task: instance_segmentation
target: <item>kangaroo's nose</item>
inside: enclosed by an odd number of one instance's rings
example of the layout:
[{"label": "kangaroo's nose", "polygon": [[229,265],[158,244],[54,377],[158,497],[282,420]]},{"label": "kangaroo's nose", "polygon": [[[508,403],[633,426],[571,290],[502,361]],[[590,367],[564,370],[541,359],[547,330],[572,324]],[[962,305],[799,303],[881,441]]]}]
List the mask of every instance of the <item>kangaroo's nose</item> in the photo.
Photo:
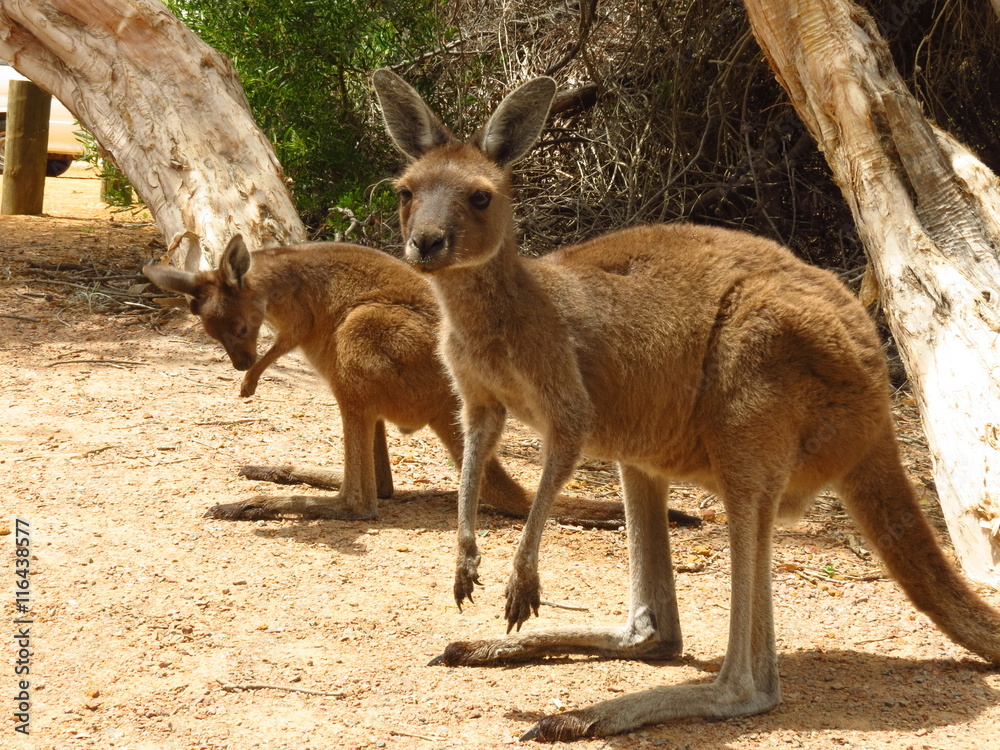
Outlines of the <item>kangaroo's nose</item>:
[{"label": "kangaroo's nose", "polygon": [[440,253],[446,248],[447,240],[445,232],[440,229],[430,229],[412,233],[406,249],[407,258],[412,261],[422,261],[431,258]]}]

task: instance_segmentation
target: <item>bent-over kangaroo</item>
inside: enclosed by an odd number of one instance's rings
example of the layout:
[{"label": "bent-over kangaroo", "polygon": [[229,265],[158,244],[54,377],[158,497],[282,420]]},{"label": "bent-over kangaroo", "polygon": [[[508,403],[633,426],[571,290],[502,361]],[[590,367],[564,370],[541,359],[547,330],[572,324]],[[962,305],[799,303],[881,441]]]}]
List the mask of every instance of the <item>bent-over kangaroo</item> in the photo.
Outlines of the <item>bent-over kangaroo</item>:
[{"label": "bent-over kangaroo", "polygon": [[[340,408],[344,434],[345,467],[338,497],[258,497],[245,502],[214,506],[208,514],[221,518],[257,519],[285,515],[346,519],[371,519],[377,514],[377,497],[391,497],[393,489],[383,419],[409,432],[430,425],[458,464],[463,446],[458,420],[459,400],[435,351],[439,311],[428,283],[408,265],[381,252],[351,244],[317,243],[267,249],[250,254],[240,236],[231,239],[217,270],[194,273],[163,265],[147,265],[143,272],[159,286],[189,296],[191,311],[199,316],[207,333],[223,344],[236,370],[246,370],[240,396],[252,396],[262,373],[280,357],[298,347],[331,388]],[[493,460],[487,468],[487,487],[484,502],[507,515],[526,517],[532,498]],[[623,522],[621,503],[563,498],[556,512],[577,523],[612,526]],[[257,360],[257,335],[264,321],[277,333],[272,347]],[[309,482],[309,472],[281,467],[263,476],[286,473]],[[698,523],[696,519],[678,513],[678,523]],[[324,472],[315,472],[328,484],[332,478]]]},{"label": "bent-over kangaroo", "polygon": [[460,602],[473,591],[479,559],[474,528],[483,468],[495,448],[507,411],[542,433],[546,457],[541,482],[520,542],[506,593],[507,630],[524,622],[539,604],[538,550],[546,514],[581,453],[618,461],[624,489],[631,574],[631,609],[624,627],[543,629],[498,640],[451,644],[435,664],[483,664],[519,661],[551,654],[580,653],[635,658],[670,658],[682,648],[666,520],[668,479],[690,479],[721,495],[728,515],[732,571],[729,646],[715,682],[649,690],[543,719],[523,737],[551,741],[624,732],[648,724],[689,717],[723,718],[762,713],[780,702],[771,595],[771,548],[774,523],[801,515],[821,488],[833,486],[904,592],[953,640],[994,663],[1000,662],[1000,615],[978,598],[943,555],[900,463],[892,423],[886,365],[875,330],[864,308],[831,273],[809,266],[772,241],[735,231],[682,224],[638,227],[613,233],[536,259],[518,257],[512,216],[510,166],[535,145],[556,88],[551,78],[532,79],[507,97],[479,133],[467,142],[456,140],[410,86],[386,69],[373,77],[388,131],[398,148],[414,160],[397,182],[406,259],[429,276],[443,310],[442,351],[464,401],[465,458],[461,470],[456,598]]}]

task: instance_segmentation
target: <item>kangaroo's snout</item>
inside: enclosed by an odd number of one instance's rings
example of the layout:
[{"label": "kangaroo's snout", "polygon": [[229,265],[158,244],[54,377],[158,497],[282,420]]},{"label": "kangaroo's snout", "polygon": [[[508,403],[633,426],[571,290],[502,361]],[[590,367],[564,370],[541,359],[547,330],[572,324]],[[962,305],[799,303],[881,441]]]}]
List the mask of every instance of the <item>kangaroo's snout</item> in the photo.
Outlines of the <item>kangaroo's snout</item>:
[{"label": "kangaroo's snout", "polygon": [[238,371],[246,371],[251,368],[255,360],[253,356],[243,353],[234,355],[230,355],[230,358],[234,367]]},{"label": "kangaroo's snout", "polygon": [[238,371],[246,371],[250,369],[256,360],[256,351],[248,351],[244,349],[240,349],[225,347],[233,366]]},{"label": "kangaroo's snout", "polygon": [[447,234],[441,229],[435,228],[416,231],[412,233],[405,249],[405,254],[407,261],[418,266],[438,260],[447,253],[449,244]]}]

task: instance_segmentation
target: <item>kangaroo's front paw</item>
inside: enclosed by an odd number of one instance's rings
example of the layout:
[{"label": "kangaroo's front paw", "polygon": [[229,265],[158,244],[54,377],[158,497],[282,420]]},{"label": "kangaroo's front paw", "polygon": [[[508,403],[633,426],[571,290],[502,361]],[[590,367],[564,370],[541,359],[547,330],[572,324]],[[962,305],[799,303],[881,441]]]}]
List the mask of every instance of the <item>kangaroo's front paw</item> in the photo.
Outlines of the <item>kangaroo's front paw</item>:
[{"label": "kangaroo's front paw", "polygon": [[258,382],[258,377],[251,377],[250,373],[244,376],[241,386],[240,395],[243,398],[247,398],[253,396],[255,393]]},{"label": "kangaroo's front paw", "polygon": [[469,557],[463,557],[457,565],[454,586],[454,593],[455,599],[460,611],[465,598],[473,604],[473,593],[475,585],[482,585],[478,573],[479,554]]},{"label": "kangaroo's front paw", "polygon": [[537,617],[540,604],[540,583],[537,571],[521,574],[516,568],[509,580],[506,591],[505,614],[508,634],[513,628],[519,630],[522,624],[533,614]]}]

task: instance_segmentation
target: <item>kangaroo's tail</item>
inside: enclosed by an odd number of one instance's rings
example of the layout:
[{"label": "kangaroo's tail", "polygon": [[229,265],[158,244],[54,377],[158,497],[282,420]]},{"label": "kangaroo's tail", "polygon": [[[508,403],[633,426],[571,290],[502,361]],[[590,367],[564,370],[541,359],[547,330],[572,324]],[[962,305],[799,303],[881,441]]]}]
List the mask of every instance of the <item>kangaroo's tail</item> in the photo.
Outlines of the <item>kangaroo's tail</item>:
[{"label": "kangaroo's tail", "polygon": [[869,542],[878,553],[889,571],[918,609],[925,613],[952,640],[993,663],[1000,663],[1000,614],[979,597],[946,558],[931,527],[920,508],[911,484],[901,464],[892,431],[889,427],[864,459],[842,479],[838,488],[847,507]]}]

